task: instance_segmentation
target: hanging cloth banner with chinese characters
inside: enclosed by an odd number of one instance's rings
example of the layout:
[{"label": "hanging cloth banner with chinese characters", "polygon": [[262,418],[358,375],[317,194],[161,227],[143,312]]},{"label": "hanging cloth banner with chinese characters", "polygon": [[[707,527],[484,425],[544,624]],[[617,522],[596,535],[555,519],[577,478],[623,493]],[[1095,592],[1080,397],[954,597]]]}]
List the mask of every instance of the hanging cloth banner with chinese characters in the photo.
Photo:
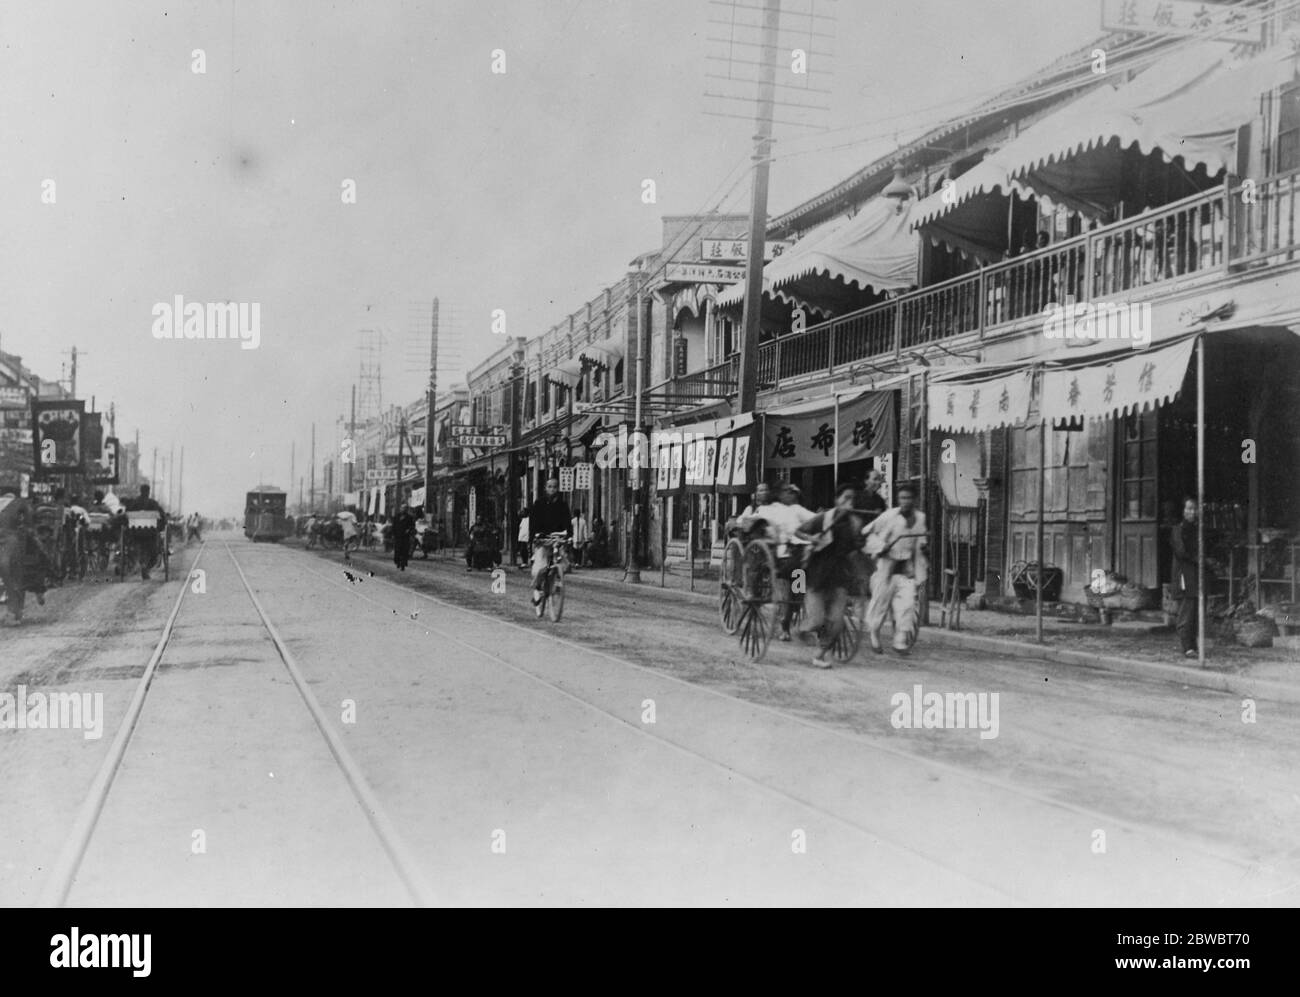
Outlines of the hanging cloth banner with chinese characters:
[{"label": "hanging cloth banner with chinese characters", "polygon": [[1044,371],[1042,415],[1054,423],[1080,417],[1094,419],[1141,411],[1166,403],[1177,395],[1181,388],[1196,341],[1196,336],[1159,350],[1142,350],[1111,363],[1077,369]]},{"label": "hanging cloth banner with chinese characters", "polygon": [[997,378],[976,383],[949,381],[929,384],[927,399],[929,428],[953,432],[972,433],[1025,422],[1028,418],[1032,391],[1032,370],[1023,370]]},{"label": "hanging cloth banner with chinese characters", "polygon": [[766,413],[764,441],[765,467],[776,468],[821,466],[834,464],[837,450],[840,464],[887,454],[897,450],[896,390],[866,391],[850,399],[841,399],[837,411],[833,400],[821,400],[814,406],[802,405],[770,410]]}]

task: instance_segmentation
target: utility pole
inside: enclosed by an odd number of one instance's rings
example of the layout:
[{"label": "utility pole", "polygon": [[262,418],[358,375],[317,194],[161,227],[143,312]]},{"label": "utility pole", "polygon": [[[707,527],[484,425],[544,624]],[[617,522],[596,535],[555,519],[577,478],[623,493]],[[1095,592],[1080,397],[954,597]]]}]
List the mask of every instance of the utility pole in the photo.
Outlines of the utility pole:
[{"label": "utility pole", "polygon": [[177,497],[176,512],[179,514],[183,508],[183,484],[184,462],[184,448],[182,444],[181,450],[179,471],[178,476]]},{"label": "utility pole", "polygon": [[71,398],[77,398],[77,377],[78,359],[79,355],[83,356],[86,354],[79,354],[78,349],[74,344],[68,354],[71,359],[69,371],[69,387]]},{"label": "utility pole", "polygon": [[433,301],[431,331],[430,364],[427,394],[427,411],[425,429],[425,461],[424,476],[425,498],[424,506],[426,514],[430,515],[430,505],[433,497],[432,484],[434,421],[436,399],[439,326],[439,300],[435,297]]},{"label": "utility pole", "polygon": [[741,359],[739,373],[739,413],[753,412],[756,404],[763,265],[771,152],[778,34],[780,18],[780,0],[763,0],[763,28],[760,54],[758,103],[755,121],[756,127],[749,241],[745,293],[742,320]]},{"label": "utility pole", "polygon": [[352,444],[350,449],[347,475],[348,491],[352,491],[354,487],[353,479],[356,451],[356,386],[354,382],[351,393],[351,416],[349,428],[349,438]]},{"label": "utility pole", "polygon": [[[296,441],[291,441],[291,471],[289,485],[291,494],[292,483],[296,475]],[[302,513],[301,500],[301,495],[298,512]]]},{"label": "utility pole", "polygon": [[[116,437],[115,420],[115,403],[110,402],[109,413],[108,418],[110,431],[109,435]],[[138,432],[136,442],[138,447]]]},{"label": "utility pole", "polygon": [[170,450],[170,455],[167,464],[168,490],[168,500],[169,508],[175,509],[172,503],[173,484],[174,480],[175,456],[175,444],[173,443]]},{"label": "utility pole", "polygon": [[315,490],[315,462],[316,446],[315,425],[313,421],[311,432],[311,450],[310,473],[310,500],[311,508],[315,509],[316,505]]},{"label": "utility pole", "polygon": [[153,449],[153,454],[150,481],[151,490],[154,494],[156,500],[158,490],[157,483],[157,469],[158,453],[156,445]]},{"label": "utility pole", "polygon": [[637,336],[634,423],[634,462],[631,470],[632,484],[632,526],[628,540],[628,551],[624,582],[637,584],[641,582],[639,559],[637,549],[642,527],[642,500],[646,475],[643,466],[648,454],[648,443],[642,434],[642,398],[644,390],[644,369],[645,310],[643,306],[642,285],[638,277],[635,327]]},{"label": "utility pole", "polygon": [[406,440],[406,431],[405,414],[401,411],[399,426],[399,437],[397,471],[394,487],[393,505],[388,511],[390,522],[402,504],[402,486],[404,466],[404,447]]}]

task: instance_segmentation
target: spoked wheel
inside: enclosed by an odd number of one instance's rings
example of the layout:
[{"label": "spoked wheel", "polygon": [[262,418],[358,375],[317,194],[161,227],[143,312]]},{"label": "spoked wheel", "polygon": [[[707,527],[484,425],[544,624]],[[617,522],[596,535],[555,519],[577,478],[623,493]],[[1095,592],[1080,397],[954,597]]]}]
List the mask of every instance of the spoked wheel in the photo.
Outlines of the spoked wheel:
[{"label": "spoked wheel", "polygon": [[738,539],[732,537],[725,546],[721,565],[719,595],[719,611],[720,621],[724,632],[730,635],[735,634],[738,629],[743,608],[743,576],[741,567],[744,555],[744,547]]},{"label": "spoked wheel", "polygon": [[763,658],[769,645],[774,624],[774,612],[770,603],[748,600],[741,602],[741,609],[738,627],[740,647],[749,658],[756,662]]},{"label": "spoked wheel", "polygon": [[744,547],[741,565],[743,608],[738,628],[741,647],[752,660],[759,661],[764,656],[771,638],[775,617],[773,602],[776,591],[776,563],[770,546],[762,541],[752,541]]},{"label": "spoked wheel", "polygon": [[564,586],[562,572],[557,570],[552,572],[548,583],[549,595],[546,601],[548,615],[552,622],[558,623],[562,616],[564,601]]},{"label": "spoked wheel", "polygon": [[836,661],[847,662],[853,659],[859,647],[861,638],[861,626],[854,602],[850,601],[845,608],[843,626],[839,635],[831,649],[832,656]]},{"label": "spoked wheel", "polygon": [[773,602],[776,590],[776,565],[773,553],[769,545],[761,541],[751,541],[744,549],[741,569],[742,589],[746,600],[756,600],[766,603]]}]

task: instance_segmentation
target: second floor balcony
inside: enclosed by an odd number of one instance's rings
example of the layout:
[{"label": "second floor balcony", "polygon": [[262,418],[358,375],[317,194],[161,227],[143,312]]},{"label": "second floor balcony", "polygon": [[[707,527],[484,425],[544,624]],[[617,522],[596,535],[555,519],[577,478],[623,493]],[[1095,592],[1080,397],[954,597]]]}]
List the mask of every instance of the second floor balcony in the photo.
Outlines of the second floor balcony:
[{"label": "second floor balcony", "polygon": [[[832,374],[856,363],[892,357],[957,338],[978,341],[1012,335],[1041,324],[1053,305],[1144,300],[1226,280],[1261,267],[1274,267],[1294,262],[1300,250],[1297,216],[1300,198],[1300,171],[1291,171],[1248,186],[1228,180],[1221,186],[1064,241],[928,287],[921,288],[763,343],[759,352],[759,383],[766,389],[792,379]],[[673,390],[688,390],[687,379],[677,378]]]}]

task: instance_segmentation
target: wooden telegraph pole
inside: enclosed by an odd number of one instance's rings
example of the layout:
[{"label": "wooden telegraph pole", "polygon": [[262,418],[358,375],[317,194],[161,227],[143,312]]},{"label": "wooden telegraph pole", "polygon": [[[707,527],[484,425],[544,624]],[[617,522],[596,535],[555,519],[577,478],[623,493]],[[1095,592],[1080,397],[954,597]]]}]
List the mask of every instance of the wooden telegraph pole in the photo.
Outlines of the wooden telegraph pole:
[{"label": "wooden telegraph pole", "polygon": [[776,51],[780,18],[780,0],[764,0],[759,77],[758,103],[755,120],[754,172],[750,216],[750,231],[742,321],[741,354],[739,373],[739,413],[753,412],[756,404],[764,252],[775,93]]}]

